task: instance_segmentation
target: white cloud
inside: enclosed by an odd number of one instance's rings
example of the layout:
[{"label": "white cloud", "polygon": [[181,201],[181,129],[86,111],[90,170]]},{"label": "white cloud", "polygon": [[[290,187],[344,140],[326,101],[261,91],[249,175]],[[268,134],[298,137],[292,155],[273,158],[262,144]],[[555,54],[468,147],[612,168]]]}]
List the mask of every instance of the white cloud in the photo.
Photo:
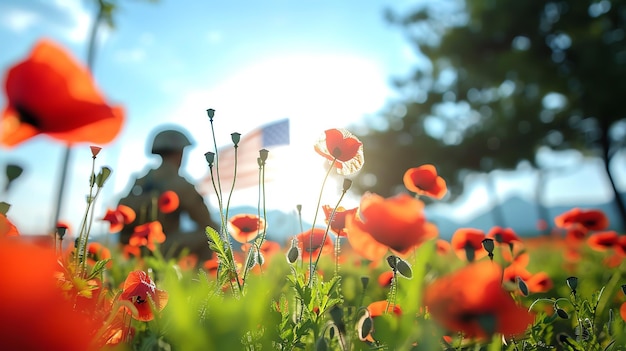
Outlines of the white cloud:
[{"label": "white cloud", "polygon": [[91,24],[93,22],[92,15],[88,10],[83,7],[84,1],[66,0],[54,0],[53,4],[56,8],[69,16],[71,25],[62,31],[69,40],[76,42],[84,42],[88,36]]},{"label": "white cloud", "polygon": [[146,58],[146,53],[143,49],[139,48],[134,48],[132,49],[124,50],[120,50],[116,52],[115,57],[116,61],[123,63],[134,63],[141,62]]},{"label": "white cloud", "polygon": [[27,30],[35,24],[41,17],[36,13],[31,11],[27,11],[19,9],[6,9],[0,18],[0,22],[9,29],[14,32],[19,33],[23,32]]},{"label": "white cloud", "polygon": [[44,35],[58,35],[69,41],[81,43],[87,40],[93,19],[94,15],[89,9],[85,8],[83,1],[69,0],[55,0],[48,2],[21,2],[18,8],[13,5],[5,5],[1,7],[0,16],[0,22],[3,26],[16,33],[21,33],[35,29],[38,32]]}]

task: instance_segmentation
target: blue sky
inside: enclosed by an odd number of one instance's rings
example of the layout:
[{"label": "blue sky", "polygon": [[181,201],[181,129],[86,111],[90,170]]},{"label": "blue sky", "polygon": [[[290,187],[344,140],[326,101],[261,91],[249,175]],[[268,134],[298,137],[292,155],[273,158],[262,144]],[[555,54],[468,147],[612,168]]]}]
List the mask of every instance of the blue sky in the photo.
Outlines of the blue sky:
[{"label": "blue sky", "polygon": [[[217,1],[161,0],[155,4],[139,1],[120,2],[115,28],[101,30],[94,71],[97,82],[111,102],[125,105],[127,122],[117,140],[104,148],[98,159],[98,166],[107,165],[113,168],[114,176],[99,201],[100,211],[115,204],[130,180],[155,161],[145,153],[146,139],[153,127],[169,122],[178,123],[192,132],[197,145],[187,153],[186,171],[190,178],[198,179],[207,174],[203,154],[213,148],[205,109],[216,108],[216,132],[219,145],[227,144],[231,132],[245,133],[265,123],[288,117],[291,121],[291,152],[299,157],[290,169],[311,168],[306,181],[321,185],[322,176],[316,169],[320,158],[312,152],[312,144],[325,129],[339,127],[357,128],[378,112],[395,94],[389,83],[393,77],[406,75],[419,60],[399,29],[386,24],[383,15],[384,8],[402,11],[416,2],[386,0],[258,1]],[[88,0],[5,0],[0,5],[0,39],[5,49],[0,52],[0,72],[5,70],[28,54],[35,42],[42,37],[52,38],[70,49],[79,60],[85,62],[88,31],[96,8]],[[42,233],[52,224],[53,207],[63,148],[60,144],[41,136],[12,149],[0,149],[0,164],[16,162],[25,166],[24,176],[2,200],[13,204],[8,216],[26,233]],[[91,157],[86,143],[74,150],[61,218],[78,226],[83,213]],[[299,185],[288,177],[282,184],[286,194],[275,197],[275,203],[291,208],[295,203],[314,204],[319,186],[293,191]],[[516,191],[528,196],[533,180],[533,173],[523,170],[499,176],[499,188],[503,195]],[[484,201],[484,189],[479,185],[474,187],[469,205],[457,204],[459,215],[471,215]],[[601,202],[608,195],[604,183],[595,182],[580,193],[583,198]],[[569,200],[562,190],[569,180],[561,176],[548,193],[551,201]],[[572,182],[573,186],[597,174],[597,165],[591,161]],[[4,105],[4,96],[0,96],[0,105]]]}]

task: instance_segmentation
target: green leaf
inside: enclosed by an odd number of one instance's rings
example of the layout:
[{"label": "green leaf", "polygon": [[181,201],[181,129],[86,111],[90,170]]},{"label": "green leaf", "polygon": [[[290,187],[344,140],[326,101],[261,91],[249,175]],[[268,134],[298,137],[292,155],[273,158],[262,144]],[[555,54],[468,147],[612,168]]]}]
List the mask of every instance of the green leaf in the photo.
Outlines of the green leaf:
[{"label": "green leaf", "polygon": [[96,262],[92,270],[87,278],[88,281],[97,277],[104,271],[106,267],[105,267],[108,262],[112,260],[110,259],[105,259]]}]

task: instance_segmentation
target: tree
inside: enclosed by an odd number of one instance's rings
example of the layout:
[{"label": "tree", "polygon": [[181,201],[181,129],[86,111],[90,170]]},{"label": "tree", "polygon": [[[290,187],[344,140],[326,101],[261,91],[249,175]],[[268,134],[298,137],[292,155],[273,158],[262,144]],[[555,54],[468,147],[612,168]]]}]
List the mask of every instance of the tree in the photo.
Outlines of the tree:
[{"label": "tree", "polygon": [[[536,149],[543,146],[553,149],[577,149],[603,158],[615,195],[615,202],[624,219],[626,212],[609,167],[612,156],[624,145],[621,139],[611,137],[624,129],[626,106],[619,97],[626,88],[626,0],[579,1],[553,1],[475,0],[466,2],[451,0],[434,2],[403,15],[387,12],[387,18],[400,27],[428,63],[419,65],[408,78],[396,82],[398,89],[404,93],[405,99],[390,106],[382,116],[392,128],[362,136],[366,144],[379,137],[385,140],[386,153],[410,152],[421,148],[422,142],[439,150],[431,152],[438,157],[379,158],[375,167],[384,169],[390,174],[396,174],[420,162],[431,162],[440,167],[454,189],[459,189],[457,176],[468,170],[487,172],[499,168],[512,168],[524,159],[535,164]],[[376,187],[380,189],[394,189],[402,180],[381,177]],[[407,146],[394,142],[407,133],[413,137],[411,145]],[[407,111],[400,119],[394,111]]]}]

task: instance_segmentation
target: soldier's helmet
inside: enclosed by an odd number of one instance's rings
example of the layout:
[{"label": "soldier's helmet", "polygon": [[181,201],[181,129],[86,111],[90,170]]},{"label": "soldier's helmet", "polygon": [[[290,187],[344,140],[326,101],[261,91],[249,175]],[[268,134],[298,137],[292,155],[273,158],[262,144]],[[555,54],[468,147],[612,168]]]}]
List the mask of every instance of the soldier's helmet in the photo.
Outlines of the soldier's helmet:
[{"label": "soldier's helmet", "polygon": [[181,151],[187,146],[193,145],[192,143],[187,135],[187,133],[181,130],[171,129],[166,129],[157,133],[154,138],[152,143],[151,154],[161,154],[169,152],[174,152]]}]

